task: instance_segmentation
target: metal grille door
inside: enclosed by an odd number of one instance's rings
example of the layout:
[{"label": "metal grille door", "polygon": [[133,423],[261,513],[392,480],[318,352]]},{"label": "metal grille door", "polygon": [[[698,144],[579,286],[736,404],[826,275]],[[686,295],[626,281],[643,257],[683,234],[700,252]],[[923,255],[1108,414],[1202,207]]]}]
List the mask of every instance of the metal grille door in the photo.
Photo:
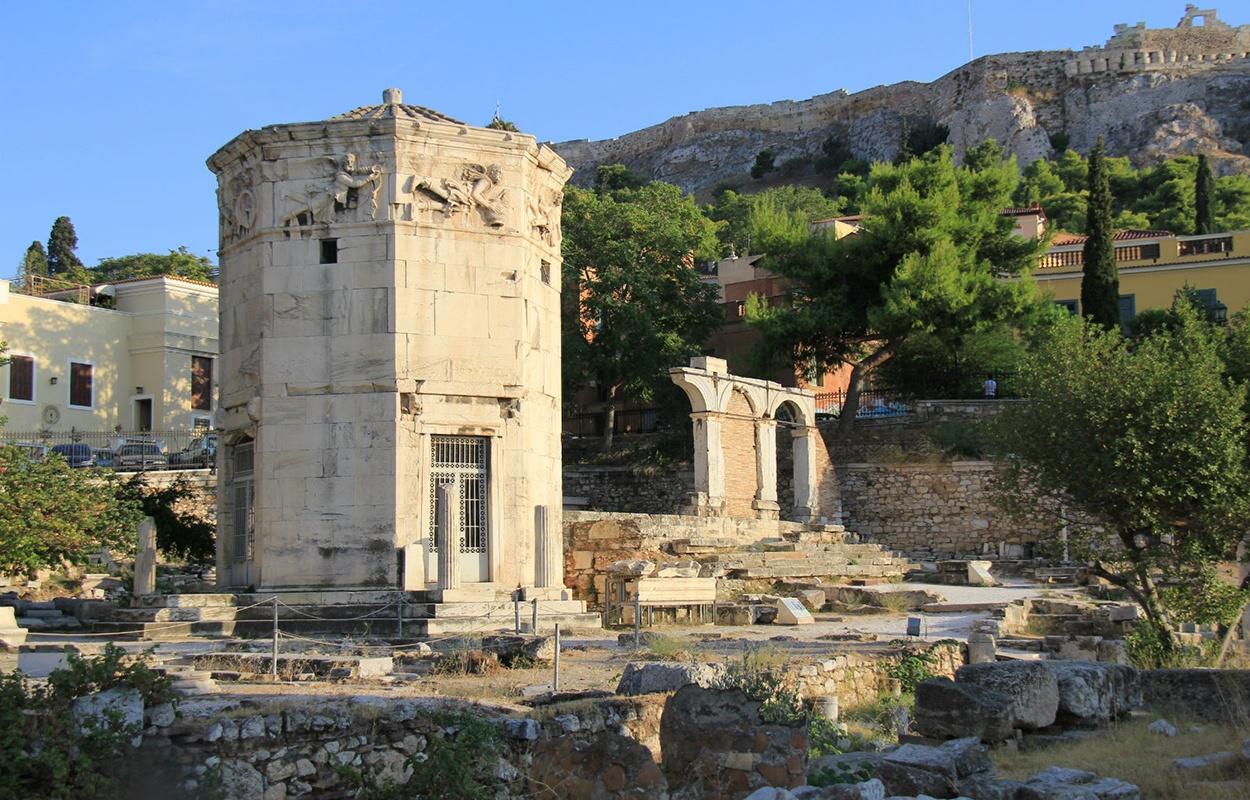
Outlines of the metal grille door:
[{"label": "metal grille door", "polygon": [[453,484],[452,496],[459,501],[460,525],[461,573],[464,580],[486,580],[489,527],[488,488],[489,474],[489,440],[485,437],[472,437],[433,435],[431,439],[431,462],[429,486],[429,530],[430,552],[437,552],[437,487],[446,484]]}]

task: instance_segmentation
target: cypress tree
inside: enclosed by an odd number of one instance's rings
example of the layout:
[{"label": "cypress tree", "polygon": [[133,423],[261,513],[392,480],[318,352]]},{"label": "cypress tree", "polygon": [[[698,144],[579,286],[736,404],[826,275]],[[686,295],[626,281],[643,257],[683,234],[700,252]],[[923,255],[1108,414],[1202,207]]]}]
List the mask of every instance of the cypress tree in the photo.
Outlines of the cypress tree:
[{"label": "cypress tree", "polygon": [[56,218],[51,230],[47,250],[48,275],[53,276],[60,275],[83,266],[75,253],[78,242],[76,233],[72,223],[66,215]]},{"label": "cypress tree", "polygon": [[1120,326],[1118,273],[1114,255],[1111,206],[1111,195],[1106,165],[1103,139],[1100,137],[1090,156],[1087,176],[1088,194],[1086,238],[1083,250],[1084,265],[1081,292],[1082,313],[1095,323],[1107,328],[1116,328]]},{"label": "cypress tree", "polygon": [[37,240],[32,242],[25,252],[24,256],[20,265],[18,277],[24,283],[30,275],[48,276],[48,260],[43,244]]},{"label": "cypress tree", "polygon": [[1200,234],[1215,233],[1214,217],[1212,206],[1212,202],[1214,190],[1214,181],[1208,160],[1205,155],[1199,155],[1195,183],[1195,202],[1196,210],[1195,233]]}]

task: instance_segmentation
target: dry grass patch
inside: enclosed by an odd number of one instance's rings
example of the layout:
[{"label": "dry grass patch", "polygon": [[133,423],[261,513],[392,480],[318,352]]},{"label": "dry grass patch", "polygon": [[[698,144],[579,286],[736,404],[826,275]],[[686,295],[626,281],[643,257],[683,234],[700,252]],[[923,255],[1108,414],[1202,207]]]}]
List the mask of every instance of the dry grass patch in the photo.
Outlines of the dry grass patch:
[{"label": "dry grass patch", "polygon": [[1101,776],[1117,778],[1138,785],[1143,797],[1152,800],[1244,800],[1250,796],[1250,762],[1242,760],[1230,767],[1180,773],[1172,766],[1175,758],[1209,755],[1221,751],[1240,753],[1243,739],[1250,738],[1250,724],[1232,725],[1201,724],[1201,732],[1190,732],[1191,723],[1171,720],[1181,732],[1172,739],[1147,731],[1150,718],[1116,724],[1104,734],[1089,737],[1076,742],[1023,752],[1002,750],[994,752],[994,760],[1001,776],[1023,780],[1053,765],[1095,772]]}]

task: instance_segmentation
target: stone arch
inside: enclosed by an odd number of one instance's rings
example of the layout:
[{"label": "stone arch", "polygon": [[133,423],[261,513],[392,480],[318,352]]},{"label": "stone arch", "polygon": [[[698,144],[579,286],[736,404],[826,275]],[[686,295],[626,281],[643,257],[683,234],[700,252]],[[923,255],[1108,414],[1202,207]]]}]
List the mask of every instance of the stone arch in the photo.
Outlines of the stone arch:
[{"label": "stone arch", "polygon": [[707,357],[693,359],[691,367],[670,369],[670,377],[690,397],[695,441],[695,477],[694,510],[698,515],[766,519],[779,517],[777,441],[779,425],[792,440],[786,474],[794,476],[789,480],[793,499],[787,502],[787,518],[808,521],[816,516],[815,465],[816,440],[814,395],[807,390],[782,387],[778,383],[729,375],[723,359]]}]

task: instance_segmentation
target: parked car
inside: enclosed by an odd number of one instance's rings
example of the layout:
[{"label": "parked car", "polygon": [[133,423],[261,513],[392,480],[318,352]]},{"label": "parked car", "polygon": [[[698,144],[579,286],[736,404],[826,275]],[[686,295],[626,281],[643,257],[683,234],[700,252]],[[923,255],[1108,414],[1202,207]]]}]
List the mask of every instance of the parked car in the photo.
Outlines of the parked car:
[{"label": "parked car", "polygon": [[112,449],[106,448],[97,448],[92,450],[96,462],[96,466],[104,468],[110,468],[114,466],[115,453]]},{"label": "parked car", "polygon": [[156,443],[131,443],[122,445],[116,452],[114,460],[114,468],[119,471],[126,471],[160,469],[165,469],[168,465],[167,458]]},{"label": "parked car", "polygon": [[67,444],[52,444],[52,452],[57,453],[68,462],[71,467],[78,469],[95,466],[95,454],[91,449],[91,445],[80,442],[74,442]]},{"label": "parked car", "polygon": [[11,446],[15,447],[22,451],[27,457],[34,461],[41,461],[45,459],[49,448],[45,444],[25,442],[14,442]]},{"label": "parked car", "polygon": [[170,454],[168,464],[172,467],[208,468],[214,466],[218,439],[216,433],[209,433],[195,439],[180,451]]}]

